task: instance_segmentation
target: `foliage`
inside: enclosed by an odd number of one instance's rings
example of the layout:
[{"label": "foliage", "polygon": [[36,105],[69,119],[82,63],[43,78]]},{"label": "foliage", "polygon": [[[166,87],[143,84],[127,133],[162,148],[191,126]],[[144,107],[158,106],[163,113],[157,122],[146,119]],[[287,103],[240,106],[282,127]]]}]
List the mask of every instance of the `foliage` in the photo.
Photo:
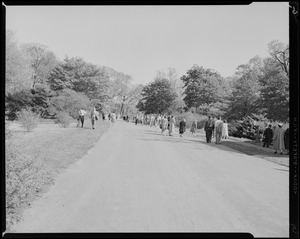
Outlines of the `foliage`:
[{"label": "foliage", "polygon": [[58,112],[56,115],[55,123],[59,124],[60,127],[66,128],[70,125],[73,120],[72,117],[71,117],[65,112]]},{"label": "foliage", "polygon": [[50,103],[49,112],[53,114],[57,114],[60,112],[66,112],[66,113],[74,118],[78,117],[77,113],[80,108],[82,108],[86,109],[91,107],[93,102],[90,101],[88,97],[81,93],[78,93],[74,91],[69,89],[66,89],[59,93],[61,94],[51,98]]},{"label": "foliage", "polygon": [[32,82],[31,77],[32,71],[29,64],[24,57],[18,47],[14,32],[7,30],[6,35],[6,48],[5,71],[5,81],[6,85],[5,90],[6,95],[9,94],[13,94],[16,92],[28,89],[30,89]]},{"label": "foliage", "polygon": [[281,68],[284,73],[285,71],[286,76],[289,77],[289,45],[278,41],[279,40],[272,40],[268,45],[268,49],[269,53],[271,56],[277,63]]},{"label": "foliage", "polygon": [[25,58],[29,63],[31,67],[33,72],[32,77],[33,84],[32,85],[33,90],[38,82],[40,84],[45,84],[47,78],[50,73],[58,63],[58,61],[55,56],[54,53],[49,50],[44,46],[38,43],[28,43],[22,45],[22,51]]},{"label": "foliage", "polygon": [[108,77],[106,73],[101,68],[89,63],[87,63],[81,58],[76,57],[74,58],[70,58],[66,57],[63,62],[60,62],[56,68],[51,72],[48,78],[48,82],[52,90],[56,91],[60,91],[66,89],[70,89],[84,94],[91,99],[97,99],[105,101],[108,97]]},{"label": "foliage", "polygon": [[232,119],[239,119],[245,117],[254,113],[258,113],[259,109],[258,105],[260,98],[260,85],[258,80],[261,75],[261,71],[258,65],[261,59],[257,58],[253,58],[246,64],[240,65],[237,69],[236,75],[237,77],[231,81],[231,86],[232,88],[231,93],[227,98],[229,102],[228,109],[226,113],[226,117]]},{"label": "foliage", "polygon": [[263,113],[265,113],[267,118],[275,120],[283,121],[287,121],[289,117],[289,79],[284,71],[280,71],[280,67],[276,66],[276,63],[271,59],[265,59],[265,65],[264,69],[265,73],[259,80],[261,85],[261,95],[259,105],[259,107],[263,109]]},{"label": "foliage", "polygon": [[207,119],[207,117],[205,116],[190,112],[190,111],[175,115],[176,122],[176,126],[179,127],[180,120],[181,121],[184,117],[186,120],[186,125],[189,129],[190,128],[192,124],[196,119],[197,121],[197,127],[198,129],[202,129],[204,127],[204,123]]},{"label": "foliage", "polygon": [[38,126],[39,121],[40,117],[39,114],[32,112],[32,110],[30,109],[22,109],[21,111],[17,113],[17,117],[22,126],[22,127],[26,128],[26,129],[28,132],[31,131]]},{"label": "foliage", "polygon": [[29,89],[23,90],[12,93],[8,93],[5,98],[5,100],[6,116],[7,116],[9,120],[15,120],[17,117],[17,112],[21,111],[22,109],[30,107],[30,108],[34,107],[34,105],[33,100],[32,102],[33,97],[30,90]]},{"label": "foliage", "polygon": [[201,66],[195,65],[187,71],[187,75],[182,75],[181,79],[184,83],[185,90],[184,91],[185,96],[183,100],[188,108],[193,107],[199,107],[200,105],[214,103],[220,100],[223,96],[224,92],[225,82],[223,78],[219,74],[213,70],[204,68]]},{"label": "foliage", "polygon": [[166,112],[172,104],[172,103],[176,97],[176,93],[172,89],[170,81],[166,79],[155,79],[154,82],[150,83],[146,86],[143,89],[142,94],[143,98],[142,99],[137,106],[138,109],[145,112],[145,114],[155,114],[157,113],[162,114]]}]

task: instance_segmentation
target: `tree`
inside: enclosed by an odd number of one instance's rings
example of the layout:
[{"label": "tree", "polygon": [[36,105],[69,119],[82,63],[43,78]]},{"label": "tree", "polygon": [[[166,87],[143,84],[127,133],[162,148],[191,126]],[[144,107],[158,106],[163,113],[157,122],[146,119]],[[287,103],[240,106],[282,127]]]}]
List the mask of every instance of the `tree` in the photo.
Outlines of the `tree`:
[{"label": "tree", "polygon": [[42,45],[38,43],[28,43],[22,45],[22,51],[25,57],[30,64],[33,72],[32,77],[32,88],[34,89],[37,83],[44,85],[49,74],[55,67],[58,63],[58,61],[55,56],[54,53],[47,49],[47,47]]},{"label": "tree", "polygon": [[230,82],[231,88],[231,93],[228,98],[229,102],[229,108],[227,112],[226,117],[233,119],[239,119],[246,116],[250,115],[250,114],[259,112],[258,104],[260,97],[260,89],[259,78],[261,74],[258,65],[260,59],[256,57],[249,61],[249,63],[238,66],[235,78]]},{"label": "tree", "polygon": [[29,64],[24,57],[18,47],[17,42],[15,38],[15,33],[10,30],[7,30],[6,35],[6,43],[5,76],[5,80],[6,86],[5,91],[6,95],[9,93],[13,93],[17,92],[21,90],[25,90],[30,88],[32,84],[31,76],[32,72]]},{"label": "tree", "polygon": [[84,108],[86,109],[92,106],[92,103],[87,96],[82,93],[79,93],[69,89],[65,89],[60,92],[60,94],[56,96],[51,98],[50,103],[49,112],[52,114],[57,114],[60,112],[64,112],[68,114],[74,118],[77,118],[77,113],[80,108]]},{"label": "tree", "polygon": [[137,106],[137,107],[140,111],[144,111],[147,114],[153,114],[157,113],[162,114],[166,112],[172,104],[177,95],[176,94],[172,88],[170,81],[166,79],[155,79],[154,82],[150,83],[146,86],[143,88],[142,93],[143,98],[140,101]]},{"label": "tree", "polygon": [[176,94],[177,96],[173,102],[169,109],[169,113],[182,112],[186,106],[184,100],[184,92],[183,88],[184,86],[183,81],[181,81],[177,74],[176,70],[173,68],[169,67],[169,68],[159,70],[155,78],[160,79],[166,79],[170,81],[172,89]]},{"label": "tree", "polygon": [[210,69],[206,69],[195,64],[192,68],[187,71],[187,75],[182,75],[181,79],[184,83],[184,88],[185,88],[184,92],[185,96],[183,100],[188,108],[194,107],[198,107],[203,104],[208,104],[216,102],[221,100],[224,94],[224,90],[223,90],[225,82],[221,75],[214,71]]},{"label": "tree", "polygon": [[86,62],[81,58],[76,57],[74,58],[70,58],[66,57],[63,62],[59,63],[50,74],[47,81],[53,91],[61,91],[64,89],[70,89],[84,94],[92,99],[98,99],[102,101],[106,101],[108,97],[108,84],[109,79],[105,71],[101,68],[92,64]]},{"label": "tree", "polygon": [[278,41],[279,40],[272,40],[268,45],[268,47],[269,53],[274,60],[281,66],[282,70],[286,73],[287,77],[289,77],[289,45]]},{"label": "tree", "polygon": [[280,121],[287,121],[289,117],[289,80],[288,76],[284,70],[278,64],[273,58],[267,58],[263,61],[265,62],[264,69],[264,74],[259,80],[261,87],[261,96],[259,104],[262,111],[266,116],[267,118]]}]

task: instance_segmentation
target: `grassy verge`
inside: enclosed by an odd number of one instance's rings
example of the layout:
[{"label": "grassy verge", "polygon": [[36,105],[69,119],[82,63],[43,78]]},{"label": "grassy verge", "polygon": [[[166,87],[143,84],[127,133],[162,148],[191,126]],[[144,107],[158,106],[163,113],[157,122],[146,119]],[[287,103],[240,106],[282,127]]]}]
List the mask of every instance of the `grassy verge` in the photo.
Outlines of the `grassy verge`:
[{"label": "grassy verge", "polygon": [[267,151],[263,150],[263,148],[256,147],[254,148],[247,144],[251,144],[252,143],[244,142],[240,142],[228,141],[224,140],[223,142],[222,140],[222,144],[233,149],[248,155],[258,157],[284,166],[289,167],[289,155],[287,155],[273,154],[273,151]]},{"label": "grassy verge", "polygon": [[10,226],[20,220],[23,210],[30,205],[30,203],[49,189],[54,183],[57,176],[71,164],[75,162],[85,155],[90,148],[91,149],[109,127],[109,122],[105,121],[99,120],[96,129],[92,130],[90,121],[86,120],[84,128],[77,128],[75,122],[68,128],[60,128],[58,125],[51,122],[41,122],[39,126],[31,132],[27,132],[16,123],[11,124],[6,130],[11,136],[6,138],[6,219],[7,231],[10,231]]}]

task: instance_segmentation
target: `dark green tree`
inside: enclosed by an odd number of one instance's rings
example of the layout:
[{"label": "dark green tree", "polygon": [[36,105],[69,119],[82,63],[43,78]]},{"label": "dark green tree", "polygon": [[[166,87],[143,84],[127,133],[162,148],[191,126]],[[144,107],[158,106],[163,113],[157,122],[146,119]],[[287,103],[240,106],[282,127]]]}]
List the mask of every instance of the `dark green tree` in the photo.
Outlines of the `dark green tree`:
[{"label": "dark green tree", "polygon": [[224,84],[225,84],[224,80],[219,73],[215,72],[216,71],[210,69],[206,69],[195,64],[192,68],[187,71],[187,75],[182,75],[181,79],[184,83],[184,88],[185,88],[184,92],[185,96],[184,101],[188,109],[189,108],[194,107],[196,108],[204,104],[209,104],[217,102],[221,100],[224,94]]},{"label": "dark green tree", "polygon": [[142,100],[138,103],[137,108],[141,111],[145,112],[147,114],[153,114],[157,113],[162,114],[166,112],[172,104],[176,97],[177,96],[172,86],[170,81],[166,79],[161,79],[157,78],[151,83],[144,87],[142,91]]}]

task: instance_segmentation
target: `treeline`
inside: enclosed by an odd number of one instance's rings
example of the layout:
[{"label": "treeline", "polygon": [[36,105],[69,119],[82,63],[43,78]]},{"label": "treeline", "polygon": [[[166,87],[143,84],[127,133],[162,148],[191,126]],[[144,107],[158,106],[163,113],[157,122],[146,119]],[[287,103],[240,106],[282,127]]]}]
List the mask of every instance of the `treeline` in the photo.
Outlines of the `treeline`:
[{"label": "treeline", "polygon": [[82,107],[86,109],[93,107],[97,107],[97,110],[105,112],[116,111],[117,113],[136,114],[136,105],[139,99],[143,86],[133,84],[131,76],[108,67],[91,64],[78,57],[66,57],[62,60],[57,59],[54,53],[45,46],[38,43],[29,43],[18,45],[14,32],[8,30],[6,33],[6,66],[5,79],[6,85],[5,90],[6,117],[12,120],[16,119],[17,113],[24,109],[29,109],[34,112],[45,118],[50,117],[54,118],[63,113],[71,117],[75,117],[77,110]]},{"label": "treeline", "polygon": [[170,68],[165,71],[160,71],[151,83],[144,87],[142,93],[142,98],[137,105],[138,109],[146,114],[168,114],[177,115],[189,111],[201,115],[221,116],[229,120],[237,120],[252,117],[258,120],[262,120],[286,122],[289,118],[289,46],[276,40],[268,44],[269,57],[263,58],[256,56],[247,63],[238,66],[234,75],[230,77],[224,78],[215,70],[196,65],[187,70],[187,73],[179,78],[174,69]]}]

